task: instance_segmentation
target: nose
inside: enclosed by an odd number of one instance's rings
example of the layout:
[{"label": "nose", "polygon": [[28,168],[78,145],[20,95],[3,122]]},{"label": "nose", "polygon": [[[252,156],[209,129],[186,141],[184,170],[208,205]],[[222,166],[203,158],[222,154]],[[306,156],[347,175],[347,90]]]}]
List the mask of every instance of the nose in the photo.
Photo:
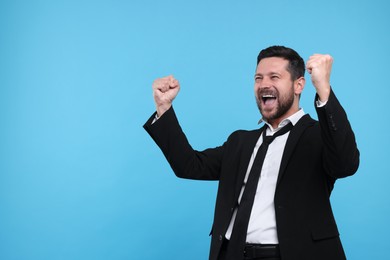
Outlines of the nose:
[{"label": "nose", "polygon": [[259,90],[262,89],[268,89],[272,87],[272,85],[266,82],[263,82],[255,84],[255,88]]}]

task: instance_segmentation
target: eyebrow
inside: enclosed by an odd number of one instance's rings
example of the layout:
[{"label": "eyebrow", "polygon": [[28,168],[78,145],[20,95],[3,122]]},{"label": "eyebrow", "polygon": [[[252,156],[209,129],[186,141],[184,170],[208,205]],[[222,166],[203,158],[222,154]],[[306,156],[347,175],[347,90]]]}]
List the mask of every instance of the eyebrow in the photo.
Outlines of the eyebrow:
[{"label": "eyebrow", "polygon": [[277,75],[281,76],[283,74],[276,72],[270,72],[266,74],[259,73],[255,73],[254,77],[255,76],[256,78],[256,76],[271,75]]}]

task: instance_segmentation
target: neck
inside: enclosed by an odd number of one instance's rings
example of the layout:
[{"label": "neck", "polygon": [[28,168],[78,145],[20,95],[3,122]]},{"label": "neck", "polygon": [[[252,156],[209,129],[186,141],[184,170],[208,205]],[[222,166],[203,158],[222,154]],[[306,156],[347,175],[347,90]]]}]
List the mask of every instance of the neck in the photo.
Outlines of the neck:
[{"label": "neck", "polygon": [[279,124],[284,120],[288,118],[294,114],[299,111],[299,107],[296,107],[292,108],[282,116],[278,118],[267,120],[268,124],[270,124],[272,127],[274,129],[278,128]]}]

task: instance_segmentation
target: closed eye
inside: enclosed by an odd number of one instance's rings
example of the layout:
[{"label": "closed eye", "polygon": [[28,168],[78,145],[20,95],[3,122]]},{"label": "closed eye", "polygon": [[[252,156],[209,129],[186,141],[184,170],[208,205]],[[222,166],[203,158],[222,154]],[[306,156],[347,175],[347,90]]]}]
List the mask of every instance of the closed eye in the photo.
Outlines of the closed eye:
[{"label": "closed eye", "polygon": [[263,80],[262,79],[264,78],[262,76],[256,75],[255,74],[255,79],[254,77],[255,81]]}]

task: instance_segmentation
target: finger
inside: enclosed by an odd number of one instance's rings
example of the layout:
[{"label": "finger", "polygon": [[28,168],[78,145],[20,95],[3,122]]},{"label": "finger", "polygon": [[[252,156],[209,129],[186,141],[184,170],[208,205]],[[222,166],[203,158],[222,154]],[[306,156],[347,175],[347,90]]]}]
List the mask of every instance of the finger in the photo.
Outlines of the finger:
[{"label": "finger", "polygon": [[306,68],[309,73],[311,73],[312,69],[316,66],[316,62],[314,60],[310,59],[309,59],[306,64]]},{"label": "finger", "polygon": [[168,91],[170,89],[170,85],[169,82],[164,82],[161,86],[160,90],[164,93]]},{"label": "finger", "polygon": [[175,80],[174,76],[172,75],[170,75],[166,77],[166,79],[169,85],[172,85]]},{"label": "finger", "polygon": [[332,63],[333,61],[333,57],[331,55],[327,54],[316,54],[312,55],[309,59],[308,62],[320,62],[318,63],[328,62]]},{"label": "finger", "polygon": [[175,87],[179,85],[179,83],[177,79],[176,79],[172,76],[170,81],[170,85],[171,87]]},{"label": "finger", "polygon": [[169,84],[166,78],[162,78],[155,80],[155,82],[153,84],[153,89],[158,90],[162,92],[166,92],[169,88]]},{"label": "finger", "polygon": [[173,78],[171,85],[170,83],[170,88],[175,88],[179,87],[179,83],[178,80],[174,79]]},{"label": "finger", "polygon": [[319,54],[315,54],[311,56],[310,57],[306,64],[306,68],[312,70],[314,68],[318,67],[321,61],[321,57],[324,55]]}]

